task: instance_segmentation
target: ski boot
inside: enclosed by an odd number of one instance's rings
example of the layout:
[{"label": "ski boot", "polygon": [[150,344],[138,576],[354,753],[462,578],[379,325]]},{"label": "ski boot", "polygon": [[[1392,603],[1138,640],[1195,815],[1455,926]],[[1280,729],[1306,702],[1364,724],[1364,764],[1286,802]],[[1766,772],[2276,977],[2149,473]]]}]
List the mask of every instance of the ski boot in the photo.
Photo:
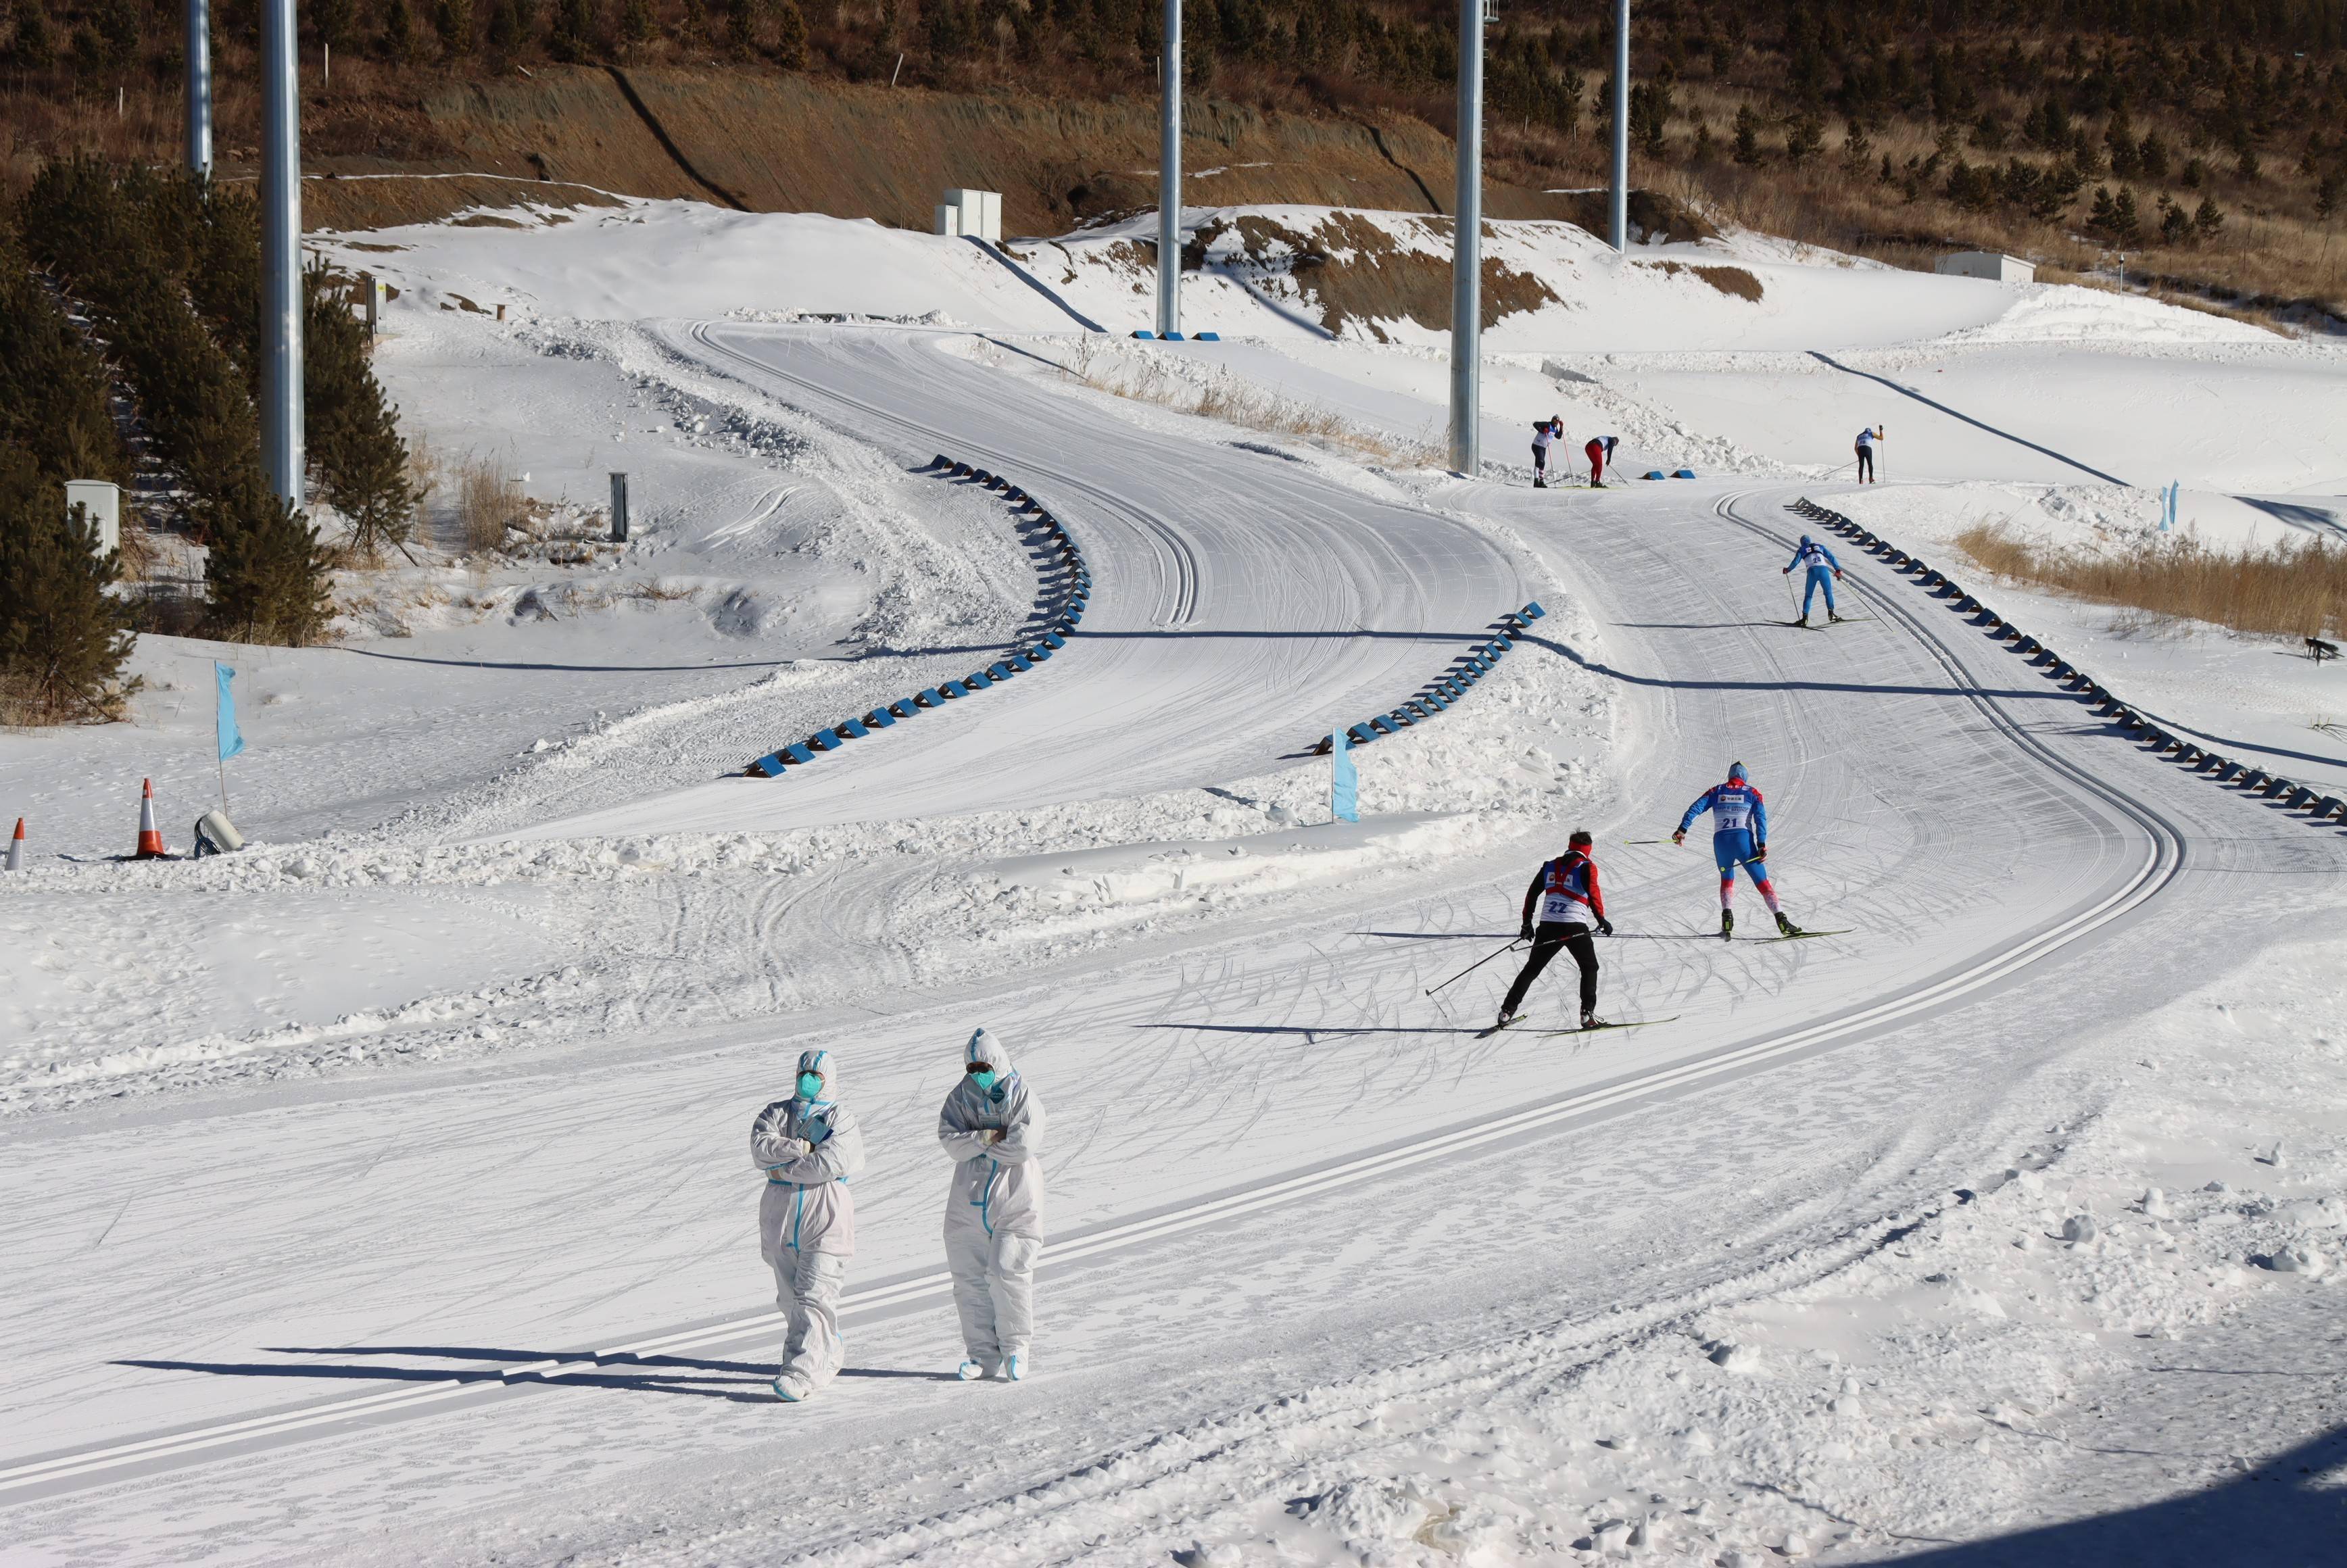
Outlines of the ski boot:
[{"label": "ski boot", "polygon": [[1778,911],[1775,916],[1776,924],[1780,936],[1788,938],[1805,935],[1802,929],[1794,925],[1786,915]]},{"label": "ski boot", "polygon": [[1545,489],[1547,486],[1544,477],[1536,477],[1532,482],[1532,487]]},{"label": "ski boot", "polygon": [[801,1402],[810,1398],[814,1390],[811,1381],[799,1375],[786,1372],[774,1379],[773,1386],[774,1393],[784,1402]]},{"label": "ski boot", "polygon": [[980,1362],[974,1358],[967,1358],[958,1367],[958,1376],[964,1382],[980,1380],[989,1376],[988,1368]]},{"label": "ski boot", "polygon": [[1842,623],[1846,619],[1840,616],[1836,611],[1829,610],[1829,623],[1836,624]]},{"label": "ski boot", "polygon": [[1797,627],[1808,628],[1809,623],[1808,614],[1805,612],[1792,624]]},{"label": "ski boot", "polygon": [[1008,1356],[1003,1364],[1002,1374],[1007,1380],[1016,1382],[1024,1380],[1028,1370],[1027,1358],[1024,1352],[1014,1352]]},{"label": "ski boot", "polygon": [[1499,1013],[1492,1027],[1494,1031],[1507,1028],[1516,1021],[1520,1015],[1516,1012],[1503,1009]]},{"label": "ski boot", "polygon": [[1584,1032],[1610,1027],[1608,1023],[1594,1012],[1584,1012],[1581,1015],[1580,1029]]},{"label": "ski boot", "polygon": [[1732,938],[1734,921],[1732,910],[1722,909],[1720,934],[1724,940]]}]

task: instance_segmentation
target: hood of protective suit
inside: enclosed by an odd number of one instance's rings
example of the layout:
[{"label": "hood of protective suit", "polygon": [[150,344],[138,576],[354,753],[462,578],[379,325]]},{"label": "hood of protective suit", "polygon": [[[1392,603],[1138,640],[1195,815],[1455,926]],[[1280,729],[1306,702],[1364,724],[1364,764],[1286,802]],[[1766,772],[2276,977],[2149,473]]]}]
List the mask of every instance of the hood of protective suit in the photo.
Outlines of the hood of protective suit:
[{"label": "hood of protective suit", "polygon": [[981,1061],[989,1063],[997,1073],[998,1084],[1012,1075],[1016,1069],[1008,1042],[1000,1036],[982,1027],[974,1031],[965,1047],[964,1059],[966,1068],[971,1063]]},{"label": "hood of protective suit", "polygon": [[800,1054],[793,1081],[794,1100],[796,1073],[815,1071],[824,1078],[823,1097],[808,1103],[815,1112],[827,1109],[837,1102],[839,1091],[839,1076],[835,1057],[825,1049],[808,1049]]}]

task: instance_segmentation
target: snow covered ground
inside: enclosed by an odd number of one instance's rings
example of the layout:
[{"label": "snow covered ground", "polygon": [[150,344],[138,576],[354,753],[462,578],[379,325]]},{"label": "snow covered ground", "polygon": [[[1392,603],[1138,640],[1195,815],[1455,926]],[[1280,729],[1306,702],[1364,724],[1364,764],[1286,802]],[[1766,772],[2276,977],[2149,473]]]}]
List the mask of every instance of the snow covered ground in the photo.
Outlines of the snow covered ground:
[{"label": "snow covered ground", "polygon": [[[1870,559],[1846,562],[1863,622],[1788,628],[1781,567],[1806,494],[1939,559],[1983,515],[2075,541],[2144,528],[2152,485],[2184,479],[2187,521],[2227,540],[2337,528],[2342,384],[2336,350],[2096,290],[2011,288],[1842,264],[1748,235],[1618,260],[1564,227],[1502,224],[1498,253],[1560,296],[1496,330],[1485,387],[1490,478],[1466,483],[1394,458],[1440,430],[1445,372],[1433,335],[1399,318],[1330,339],[1277,279],[1209,269],[1186,309],[1232,342],[1142,346],[1081,334],[1143,310],[1128,231],[986,251],[866,225],[645,202],[529,227],[398,230],[340,251],[399,284],[381,370],[436,453],[500,460],[548,509],[590,525],[611,469],[630,472],[636,537],[589,559],[424,558],[349,584],[345,641],[302,651],[146,639],[134,723],[0,739],[0,803],[31,817],[36,869],[0,880],[0,1238],[11,1260],[0,1561],[107,1562],[1153,1563],[2323,1561],[2347,1522],[2337,1291],[2347,1268],[2347,972],[2338,935],[2347,835],[2153,761]],[[928,1129],[974,1022],[1005,1032],[1053,1116],[1039,1378],[964,1387],[935,1236],[945,1170]],[[805,1044],[833,1049],[870,1141],[844,1377],[812,1405],[780,1408],[743,1128]],[[2332,667],[1999,587],[1996,603],[2145,708],[2340,772]],[[1615,1035],[1480,1037],[1512,963],[1429,990],[1506,940],[1529,872],[1578,825],[1594,828],[1618,938],[1603,945],[1604,1010],[1656,1026]],[[999,497],[922,469],[941,450],[1027,485],[1075,535],[1098,585],[1081,630],[1049,664],[774,782],[718,777],[779,743],[995,659],[1045,622],[1064,587]],[[1777,880],[1813,942],[1717,938],[1714,876],[1700,849],[1655,842],[1734,757],[1768,791]],[[251,749],[229,781],[254,849],[200,863],[107,864],[153,777],[176,824],[211,789],[206,660],[235,663]],[[1528,600],[1549,613],[1455,710],[1361,751],[1364,821],[1332,825],[1313,738],[1406,698]],[[1686,480],[1533,493],[1507,432],[1552,413]],[[1414,218],[1224,212],[1404,252],[1439,240]],[[1829,477],[1858,425],[1882,422],[1889,484],[1859,491]],[[1242,390],[1242,426],[1185,411],[1213,388]],[[1555,974],[1533,996],[1541,1029],[1571,1021]],[[1752,302],[1693,271],[1735,265],[1760,284]]]}]

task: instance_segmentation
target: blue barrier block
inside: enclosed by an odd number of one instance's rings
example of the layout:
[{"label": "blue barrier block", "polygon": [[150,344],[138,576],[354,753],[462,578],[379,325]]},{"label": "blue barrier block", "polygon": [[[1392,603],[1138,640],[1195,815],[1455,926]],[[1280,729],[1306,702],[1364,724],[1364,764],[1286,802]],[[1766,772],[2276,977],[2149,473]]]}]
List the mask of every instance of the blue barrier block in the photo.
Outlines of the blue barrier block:
[{"label": "blue barrier block", "polygon": [[838,749],[844,743],[843,737],[834,730],[827,729],[818,732],[812,739],[811,743],[815,749],[827,752]]},{"label": "blue barrier block", "polygon": [[1376,738],[1375,733],[1367,726],[1360,723],[1348,727],[1346,733],[1349,740],[1356,744],[1368,744]]},{"label": "blue barrier block", "polygon": [[952,460],[943,454],[937,454],[926,466],[932,468],[946,467],[950,467]]},{"label": "blue barrier block", "polygon": [[1368,721],[1368,727],[1377,734],[1389,735],[1396,733],[1396,726],[1386,717],[1380,716]]},{"label": "blue barrier block", "polygon": [[943,683],[939,689],[943,695],[949,699],[960,699],[969,694],[968,690],[961,682],[949,681]]},{"label": "blue barrier block", "polygon": [[993,682],[983,671],[974,671],[963,679],[963,684],[969,691],[982,691],[990,688]]},{"label": "blue barrier block", "polygon": [[794,743],[781,748],[781,754],[791,765],[805,765],[815,759],[814,750],[805,743]]},{"label": "blue barrier block", "polygon": [[1438,712],[1446,710],[1450,703],[1449,699],[1440,692],[1430,692],[1419,700]]},{"label": "blue barrier block", "polygon": [[950,477],[959,477],[968,476],[973,471],[968,463],[958,460],[952,463],[949,471]]},{"label": "blue barrier block", "polygon": [[1150,329],[1135,329],[1132,334],[1133,338],[1138,340],[1152,340],[1154,336],[1153,331]]},{"label": "blue barrier block", "polygon": [[1030,670],[1033,666],[1024,655],[1015,654],[1007,659],[1004,662],[1013,673],[1023,673]]},{"label": "blue barrier block", "polygon": [[1677,479],[1692,479],[1697,477],[1693,470],[1683,467],[1672,473],[1672,477]]},{"label": "blue barrier block", "polygon": [[1218,332],[1201,332],[1194,334],[1196,340],[1203,342],[1221,342]]},{"label": "blue barrier block", "polygon": [[1038,663],[1049,660],[1052,655],[1051,648],[1039,644],[1027,650],[1023,657]]},{"label": "blue barrier block", "polygon": [[858,719],[852,718],[841,723],[837,727],[838,732],[846,738],[866,738],[869,733],[868,728]]},{"label": "blue barrier block", "polygon": [[938,707],[946,700],[944,693],[937,688],[930,688],[922,690],[912,701],[924,707]]},{"label": "blue barrier block", "polygon": [[1065,646],[1064,639],[1056,633],[1047,633],[1041,640],[1041,646],[1054,651]]},{"label": "blue barrier block", "polygon": [[1064,628],[1071,630],[1081,620],[1084,606],[1081,600],[1073,601],[1061,617],[1061,623]]},{"label": "blue barrier block", "polygon": [[1158,335],[1162,341],[1183,341],[1184,334],[1179,332],[1162,333]]},{"label": "blue barrier block", "polygon": [[1655,481],[1662,481],[1665,477],[1662,471],[1658,470],[1650,470],[1641,476],[1642,480]]},{"label": "blue barrier block", "polygon": [[895,718],[907,719],[916,715],[921,709],[915,699],[905,699],[890,703],[887,710]]},{"label": "blue barrier block", "polygon": [[1013,502],[1023,502],[1028,499],[1025,492],[1017,486],[1006,487],[1003,494],[1005,499]]},{"label": "blue barrier block", "polygon": [[995,476],[989,471],[981,468],[973,468],[971,477],[982,487],[989,487],[996,482]]},{"label": "blue barrier block", "polygon": [[1421,701],[1414,698],[1404,702],[1399,711],[1409,715],[1413,721],[1425,719],[1431,716],[1431,710]]},{"label": "blue barrier block", "polygon": [[862,722],[871,728],[883,729],[893,726],[897,720],[887,707],[881,706],[870,711],[864,716]]},{"label": "blue barrier block", "polygon": [[761,758],[750,764],[744,770],[745,775],[771,779],[780,777],[785,765],[779,751]]},{"label": "blue barrier block", "polygon": [[998,682],[1011,679],[1015,673],[1006,661],[999,661],[988,667],[986,673],[992,679]]},{"label": "blue barrier block", "polygon": [[1522,613],[1530,620],[1536,620],[1543,618],[1545,614],[1544,609],[1536,601],[1532,601],[1524,606]]}]

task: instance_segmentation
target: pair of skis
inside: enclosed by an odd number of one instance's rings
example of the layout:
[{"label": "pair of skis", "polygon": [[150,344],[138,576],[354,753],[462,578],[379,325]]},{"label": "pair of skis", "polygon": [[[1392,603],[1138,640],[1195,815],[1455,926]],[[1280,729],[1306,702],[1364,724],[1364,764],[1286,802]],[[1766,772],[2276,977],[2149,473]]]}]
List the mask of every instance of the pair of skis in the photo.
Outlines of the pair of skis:
[{"label": "pair of skis", "polygon": [[[1584,1034],[1610,1030],[1635,1029],[1676,1021],[1682,1015],[1672,1015],[1667,1018],[1601,1023],[1571,1029],[1537,1031],[1539,1038],[1553,1038],[1558,1036]],[[1503,1024],[1496,1024],[1477,1032],[1476,1038],[1484,1039],[1529,1020],[1519,1018]]]}]

